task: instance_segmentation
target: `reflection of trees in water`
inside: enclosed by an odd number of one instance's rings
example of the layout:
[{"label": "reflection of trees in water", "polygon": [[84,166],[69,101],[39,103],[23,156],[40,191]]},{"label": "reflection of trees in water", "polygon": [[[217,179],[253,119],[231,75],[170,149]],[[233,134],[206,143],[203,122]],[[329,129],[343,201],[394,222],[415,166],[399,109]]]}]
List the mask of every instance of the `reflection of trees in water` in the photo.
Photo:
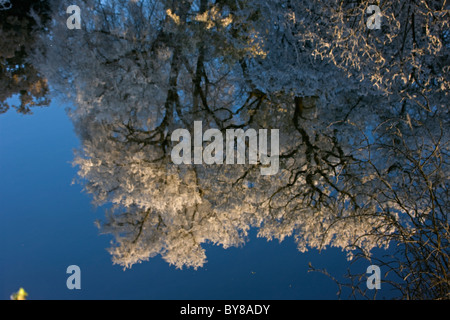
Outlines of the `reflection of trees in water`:
[{"label": "reflection of trees in water", "polygon": [[[29,60],[29,56],[34,49],[35,40],[39,33],[44,29],[44,25],[50,20],[50,7],[48,1],[40,1],[22,0],[5,3],[5,9],[0,11],[0,88],[2,88],[0,94],[0,113],[4,113],[13,106],[19,113],[30,113],[32,107],[45,106],[49,104],[47,97],[48,91],[47,80],[41,76],[34,66]],[[10,105],[7,100],[17,94],[20,100],[20,105]]]},{"label": "reflection of trees in water", "polygon": [[[113,7],[89,0],[82,9],[86,31],[72,32],[64,28],[66,16],[55,17],[60,22],[45,41],[51,66],[41,59],[40,66],[54,83],[76,99],[76,107],[70,112],[83,145],[75,160],[87,190],[98,204],[111,203],[116,206],[101,225],[102,231],[115,235],[115,246],[110,249],[115,263],[128,267],[159,254],[176,266],[201,267],[207,259],[202,244],[209,242],[227,247],[244,244],[249,228],[256,227],[262,237],[282,240],[288,236],[294,237],[301,252],[311,248],[342,247],[352,256],[368,258],[373,247],[386,247],[392,242],[398,244],[399,251],[392,261],[381,261],[399,276],[403,297],[443,297],[448,290],[448,131],[448,111],[445,101],[448,95],[448,44],[438,6],[430,5],[438,21],[427,29],[424,8],[415,4],[411,15],[400,9],[396,0],[386,11],[387,19],[384,34],[373,37],[364,26],[351,22],[357,12],[365,12],[364,7],[343,7],[340,13],[320,1],[280,4],[260,1],[202,1],[160,1],[118,2]],[[260,176],[260,165],[209,165],[175,166],[170,159],[170,135],[177,127],[191,130],[195,120],[202,120],[204,129],[255,128],[280,128],[280,173],[273,176]],[[411,31],[403,26],[404,21],[413,21],[413,41],[404,35]],[[338,27],[330,28],[326,16],[331,18]],[[346,42],[334,41],[340,37],[348,37]],[[381,66],[390,59],[389,68]]]}]

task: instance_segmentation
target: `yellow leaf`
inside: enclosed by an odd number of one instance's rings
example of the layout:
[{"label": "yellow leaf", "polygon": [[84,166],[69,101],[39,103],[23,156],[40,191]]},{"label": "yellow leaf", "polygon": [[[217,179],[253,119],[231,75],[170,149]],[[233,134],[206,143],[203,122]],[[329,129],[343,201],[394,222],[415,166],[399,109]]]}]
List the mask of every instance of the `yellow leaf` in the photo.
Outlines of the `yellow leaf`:
[{"label": "yellow leaf", "polygon": [[28,293],[22,288],[20,288],[18,292],[12,294],[11,296],[11,300],[26,300],[26,298],[28,295]]}]

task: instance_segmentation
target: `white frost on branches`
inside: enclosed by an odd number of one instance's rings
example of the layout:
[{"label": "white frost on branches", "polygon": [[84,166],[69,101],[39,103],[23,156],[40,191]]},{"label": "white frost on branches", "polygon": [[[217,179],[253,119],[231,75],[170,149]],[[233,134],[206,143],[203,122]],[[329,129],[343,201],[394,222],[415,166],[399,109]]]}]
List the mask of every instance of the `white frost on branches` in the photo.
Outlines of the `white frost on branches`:
[{"label": "white frost on branches", "polygon": [[[73,99],[75,106],[70,113],[82,143],[74,162],[79,168],[79,176],[98,205],[111,203],[115,206],[101,226],[102,231],[115,235],[115,244],[110,250],[116,263],[128,267],[159,254],[172,265],[198,268],[206,262],[206,255],[202,245],[212,243],[226,247],[243,245],[250,227],[258,228],[258,236],[281,240],[293,236],[301,252],[313,248],[339,247],[351,253],[358,249],[368,254],[374,247],[387,247],[392,237],[400,232],[408,233],[415,217],[426,217],[439,199],[445,199],[448,167],[448,132],[441,129],[448,126],[448,11],[438,3],[393,1],[383,7],[382,30],[368,30],[365,23],[367,1],[214,1],[122,1],[108,2],[91,0],[84,3],[82,9],[86,30],[73,32],[64,28],[66,16],[57,16],[50,34],[42,38],[42,51],[35,57],[53,86]],[[194,120],[203,120],[204,128],[252,127],[280,129],[281,162],[279,176],[260,176],[258,166],[177,166],[170,162],[170,132],[179,127],[190,129]]]}]

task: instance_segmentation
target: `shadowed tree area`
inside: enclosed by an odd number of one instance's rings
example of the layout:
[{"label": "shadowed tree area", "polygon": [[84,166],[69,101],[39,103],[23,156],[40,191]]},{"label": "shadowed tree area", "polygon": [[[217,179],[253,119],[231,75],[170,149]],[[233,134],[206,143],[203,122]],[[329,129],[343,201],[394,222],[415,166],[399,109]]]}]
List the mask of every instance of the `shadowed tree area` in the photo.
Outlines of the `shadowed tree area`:
[{"label": "shadowed tree area", "polygon": [[[0,113],[5,113],[12,107],[18,112],[24,114],[31,113],[31,108],[41,106],[46,106],[50,103],[47,98],[48,90],[47,80],[40,74],[29,60],[29,56],[32,52],[35,42],[38,33],[45,30],[45,25],[51,20],[50,6],[48,1],[16,0],[18,1],[7,1],[0,9]],[[17,94],[20,101],[20,105],[11,105],[7,100]]]},{"label": "shadowed tree area", "polygon": [[[151,1],[90,1],[79,3],[83,21],[83,30],[67,30],[65,8],[72,3],[55,2],[54,26],[39,44],[45,55],[36,54],[33,62],[58,91],[71,98],[76,106],[69,112],[83,145],[74,157],[80,180],[98,205],[113,204],[113,208],[98,225],[102,232],[114,235],[114,243],[110,250],[114,262],[127,268],[158,255],[177,267],[202,267],[206,261],[205,242],[226,247],[244,245],[250,228],[256,228],[260,237],[281,240],[292,237],[301,251],[337,247],[347,252],[350,260],[366,259],[381,266],[391,277],[382,284],[393,286],[401,299],[448,299],[450,290],[449,267],[449,107],[449,8],[444,1],[405,2],[398,0],[384,3],[382,29],[369,31],[366,24],[369,1],[263,1],[243,0]],[[268,176],[261,175],[262,158],[256,164],[232,165],[175,165],[171,158],[171,133],[180,127],[193,132],[194,121],[202,121],[203,130],[216,129],[225,134],[228,129],[280,129],[279,173]],[[367,291],[363,275],[350,274],[350,286],[355,296],[373,297],[375,291]],[[395,255],[387,257],[372,256],[373,249],[395,247]],[[211,141],[201,141],[206,148]]]}]

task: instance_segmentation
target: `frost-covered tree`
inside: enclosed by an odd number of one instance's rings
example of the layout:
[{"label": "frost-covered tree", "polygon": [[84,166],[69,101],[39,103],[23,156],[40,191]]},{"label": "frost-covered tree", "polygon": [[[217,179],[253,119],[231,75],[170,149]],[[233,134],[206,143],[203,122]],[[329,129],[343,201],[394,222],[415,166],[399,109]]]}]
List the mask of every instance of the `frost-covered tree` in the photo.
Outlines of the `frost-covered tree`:
[{"label": "frost-covered tree", "polygon": [[[367,29],[368,1],[206,1],[105,1],[89,0],[81,3],[83,30],[66,29],[66,2],[56,4],[53,29],[41,39],[42,51],[51,63],[38,53],[34,59],[55,88],[72,98],[74,105],[70,113],[82,143],[75,160],[80,177],[97,204],[113,203],[113,209],[99,227],[116,238],[111,251],[115,262],[126,267],[159,254],[171,264],[198,268],[206,262],[206,256],[202,244],[209,242],[226,247],[244,244],[250,227],[258,228],[258,236],[281,240],[293,235],[300,251],[338,246],[353,256],[369,258],[372,249],[395,243],[402,249],[396,262],[408,262],[395,269],[406,280],[408,291],[417,283],[425,284],[412,290],[421,296],[428,286],[434,285],[433,297],[440,297],[449,285],[448,274],[448,128],[448,12],[443,3],[413,2],[402,7],[401,1],[379,3],[382,13],[382,30]],[[170,158],[172,132],[179,127],[192,131],[195,120],[203,121],[203,129],[280,129],[280,172],[273,176],[261,176],[261,163],[251,165],[175,165]],[[436,260],[435,266],[427,264],[433,259],[416,259],[426,254]],[[401,274],[405,269],[413,274],[410,278]]]},{"label": "frost-covered tree", "polygon": [[[229,215],[216,217],[207,211],[209,199],[200,197],[203,187],[196,182],[200,173],[195,170],[182,170],[170,163],[168,155],[170,134],[177,127],[191,127],[194,120],[203,119],[205,126],[223,128],[244,126],[254,99],[241,88],[242,78],[238,73],[240,67],[233,55],[253,54],[252,44],[246,45],[246,39],[235,37],[240,46],[221,48],[227,40],[225,30],[230,24],[231,12],[221,12],[218,6],[206,6],[206,0],[197,4],[183,2],[173,6],[171,2],[124,2],[107,4],[94,1],[82,4],[83,21],[88,21],[85,32],[74,33],[63,27],[66,16],[62,13],[50,38],[44,37],[46,54],[53,63],[49,65],[42,60],[42,68],[57,87],[76,98],[76,108],[70,111],[85,146],[76,162],[80,165],[80,176],[87,180],[86,190],[94,194],[98,203],[109,201],[125,210],[133,212],[138,220],[151,214],[152,219],[144,219],[151,225],[157,221],[158,229],[154,235],[150,226],[134,240],[125,227],[116,231],[119,246],[115,252],[116,261],[126,266],[151,256],[151,252],[163,254],[170,262],[180,266],[187,265],[196,267],[204,263],[204,254],[199,245],[207,240],[227,246],[242,243],[239,228],[248,229],[248,225],[235,217],[240,215],[241,204]],[[179,239],[184,229],[188,237],[195,221],[202,221],[202,225],[193,236],[192,248]],[[124,231],[128,237],[118,237]],[[85,58],[79,59],[81,49]],[[173,241],[178,241],[181,246],[175,246]],[[108,224],[117,227],[113,220]],[[59,13],[66,4],[61,4]],[[191,256],[190,251],[199,253]],[[209,198],[214,201],[215,194]]]},{"label": "frost-covered tree", "polygon": [[[357,87],[364,95],[370,92],[381,93],[393,97],[399,96],[410,99],[428,110],[434,105],[443,103],[448,94],[449,85],[448,70],[450,62],[448,57],[449,41],[449,5],[444,1],[375,1],[293,1],[288,0],[276,2],[255,1],[267,34],[267,46],[273,54],[265,62],[269,64],[269,69],[277,72],[277,76],[286,81],[276,81],[285,87],[294,81],[293,90],[299,90],[303,87],[316,85],[316,89],[327,90],[319,86],[321,81],[332,86],[334,79],[323,79],[326,72],[323,68],[325,62],[335,65],[347,75],[360,81],[365,85]],[[368,9],[373,4],[379,4],[381,19],[381,29],[369,29],[368,21],[371,16]],[[301,69],[304,64],[312,68],[306,83],[301,83],[303,77],[296,72],[297,68]],[[285,72],[282,68],[285,61],[289,61],[293,72]]]}]

